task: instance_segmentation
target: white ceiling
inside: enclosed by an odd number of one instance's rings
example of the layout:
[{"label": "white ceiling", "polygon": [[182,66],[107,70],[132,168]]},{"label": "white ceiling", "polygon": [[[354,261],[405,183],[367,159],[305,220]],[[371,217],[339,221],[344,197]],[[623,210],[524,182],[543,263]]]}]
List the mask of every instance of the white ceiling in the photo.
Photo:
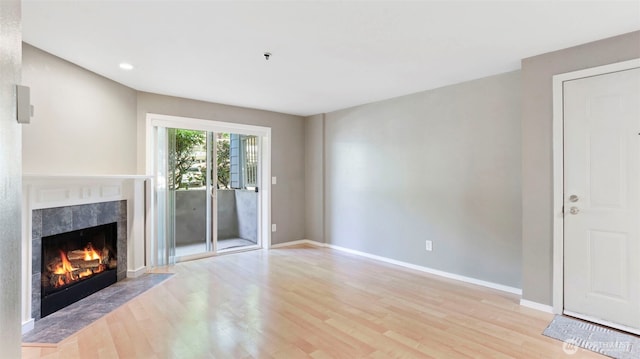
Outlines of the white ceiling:
[{"label": "white ceiling", "polygon": [[[317,1],[312,2],[166,1],[41,1],[25,0],[23,4],[23,40],[28,43],[137,90],[300,115],[317,114],[518,69],[523,58],[640,29],[640,1],[518,1],[378,2],[356,1],[349,2]],[[132,63],[136,69],[128,72],[119,69],[118,64],[124,61]],[[263,57],[263,51],[274,53],[268,62]]]}]

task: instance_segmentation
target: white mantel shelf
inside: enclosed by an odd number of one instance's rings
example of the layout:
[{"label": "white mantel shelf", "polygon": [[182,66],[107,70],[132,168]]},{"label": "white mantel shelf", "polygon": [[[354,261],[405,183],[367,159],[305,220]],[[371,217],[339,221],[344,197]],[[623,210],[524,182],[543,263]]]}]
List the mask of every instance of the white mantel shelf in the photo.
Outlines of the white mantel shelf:
[{"label": "white mantel shelf", "polygon": [[141,185],[144,192],[144,182],[153,181],[153,176],[129,174],[84,174],[80,175],[68,174],[23,174],[23,183],[25,198],[23,204],[31,210],[37,209],[120,200],[134,200],[136,187]]},{"label": "white mantel shelf", "polygon": [[32,210],[103,202],[127,200],[127,277],[136,277],[146,272],[147,257],[151,251],[146,247],[152,240],[145,240],[153,236],[152,219],[153,176],[148,175],[122,174],[49,174],[25,173],[22,177],[23,181],[22,220],[22,284],[22,313],[23,333],[33,328],[34,319],[31,314],[31,300],[32,234]]}]

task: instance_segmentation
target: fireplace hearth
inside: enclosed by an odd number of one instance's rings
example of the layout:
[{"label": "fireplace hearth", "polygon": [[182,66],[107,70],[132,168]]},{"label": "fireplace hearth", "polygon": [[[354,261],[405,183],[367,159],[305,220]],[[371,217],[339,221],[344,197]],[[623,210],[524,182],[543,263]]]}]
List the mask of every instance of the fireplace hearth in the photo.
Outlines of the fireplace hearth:
[{"label": "fireplace hearth", "polygon": [[42,238],[41,317],[46,316],[110,285],[117,281],[117,222],[86,228],[79,230],[58,234]]}]

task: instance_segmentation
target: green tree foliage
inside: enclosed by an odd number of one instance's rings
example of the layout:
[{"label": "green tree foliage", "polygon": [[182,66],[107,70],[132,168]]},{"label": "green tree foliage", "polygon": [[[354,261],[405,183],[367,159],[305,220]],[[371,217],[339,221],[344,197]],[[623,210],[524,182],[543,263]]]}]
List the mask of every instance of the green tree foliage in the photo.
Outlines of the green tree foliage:
[{"label": "green tree foliage", "polygon": [[173,175],[171,179],[170,188],[177,188],[184,186],[182,180],[190,167],[196,163],[196,159],[194,153],[196,147],[203,146],[206,142],[206,132],[202,131],[179,129],[171,129],[169,133],[170,137],[170,141],[176,141],[172,147],[170,144],[169,158],[170,164],[170,168],[173,168]]},{"label": "green tree foliage", "polygon": [[[194,173],[192,167],[198,163],[194,153],[206,145],[206,132],[202,131],[179,129],[169,129],[170,146],[169,156],[170,166],[173,170],[169,185],[171,189],[184,188],[188,188],[189,183],[193,181]],[[216,142],[217,164],[217,172],[218,188],[230,188],[230,145],[228,133],[219,133]],[[204,184],[206,175],[206,166],[202,165],[199,172],[195,172],[196,176],[195,181]]]},{"label": "green tree foliage", "polygon": [[217,174],[218,188],[229,188],[230,182],[230,148],[229,133],[221,133],[219,137],[216,142],[217,158]]}]

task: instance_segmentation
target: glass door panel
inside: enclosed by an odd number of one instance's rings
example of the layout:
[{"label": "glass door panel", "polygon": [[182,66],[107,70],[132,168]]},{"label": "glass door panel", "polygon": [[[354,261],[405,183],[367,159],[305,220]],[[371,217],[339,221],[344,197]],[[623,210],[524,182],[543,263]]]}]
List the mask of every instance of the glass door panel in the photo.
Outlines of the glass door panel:
[{"label": "glass door panel", "polygon": [[175,255],[178,260],[194,255],[202,254],[211,250],[209,236],[209,232],[207,220],[210,209],[208,202],[208,192],[207,170],[209,161],[207,155],[208,132],[202,131],[173,128],[169,128],[169,174],[168,183],[169,201],[168,205],[173,207],[173,216],[169,213],[169,217],[173,217],[173,226],[175,249]]},{"label": "glass door panel", "polygon": [[156,208],[158,213],[156,225],[157,231],[157,245],[155,251],[156,256],[153,261],[156,265],[169,265],[175,263],[174,209],[173,200],[174,197],[172,192],[169,188],[169,156],[168,154],[171,150],[169,132],[166,128],[158,127],[155,132],[155,141],[157,148],[155,161],[156,165]]},{"label": "glass door panel", "polygon": [[215,150],[217,167],[216,210],[213,215],[217,225],[216,236],[216,248],[218,252],[242,249],[258,245],[259,204],[258,183],[259,148],[257,136],[228,133],[217,133]]}]

